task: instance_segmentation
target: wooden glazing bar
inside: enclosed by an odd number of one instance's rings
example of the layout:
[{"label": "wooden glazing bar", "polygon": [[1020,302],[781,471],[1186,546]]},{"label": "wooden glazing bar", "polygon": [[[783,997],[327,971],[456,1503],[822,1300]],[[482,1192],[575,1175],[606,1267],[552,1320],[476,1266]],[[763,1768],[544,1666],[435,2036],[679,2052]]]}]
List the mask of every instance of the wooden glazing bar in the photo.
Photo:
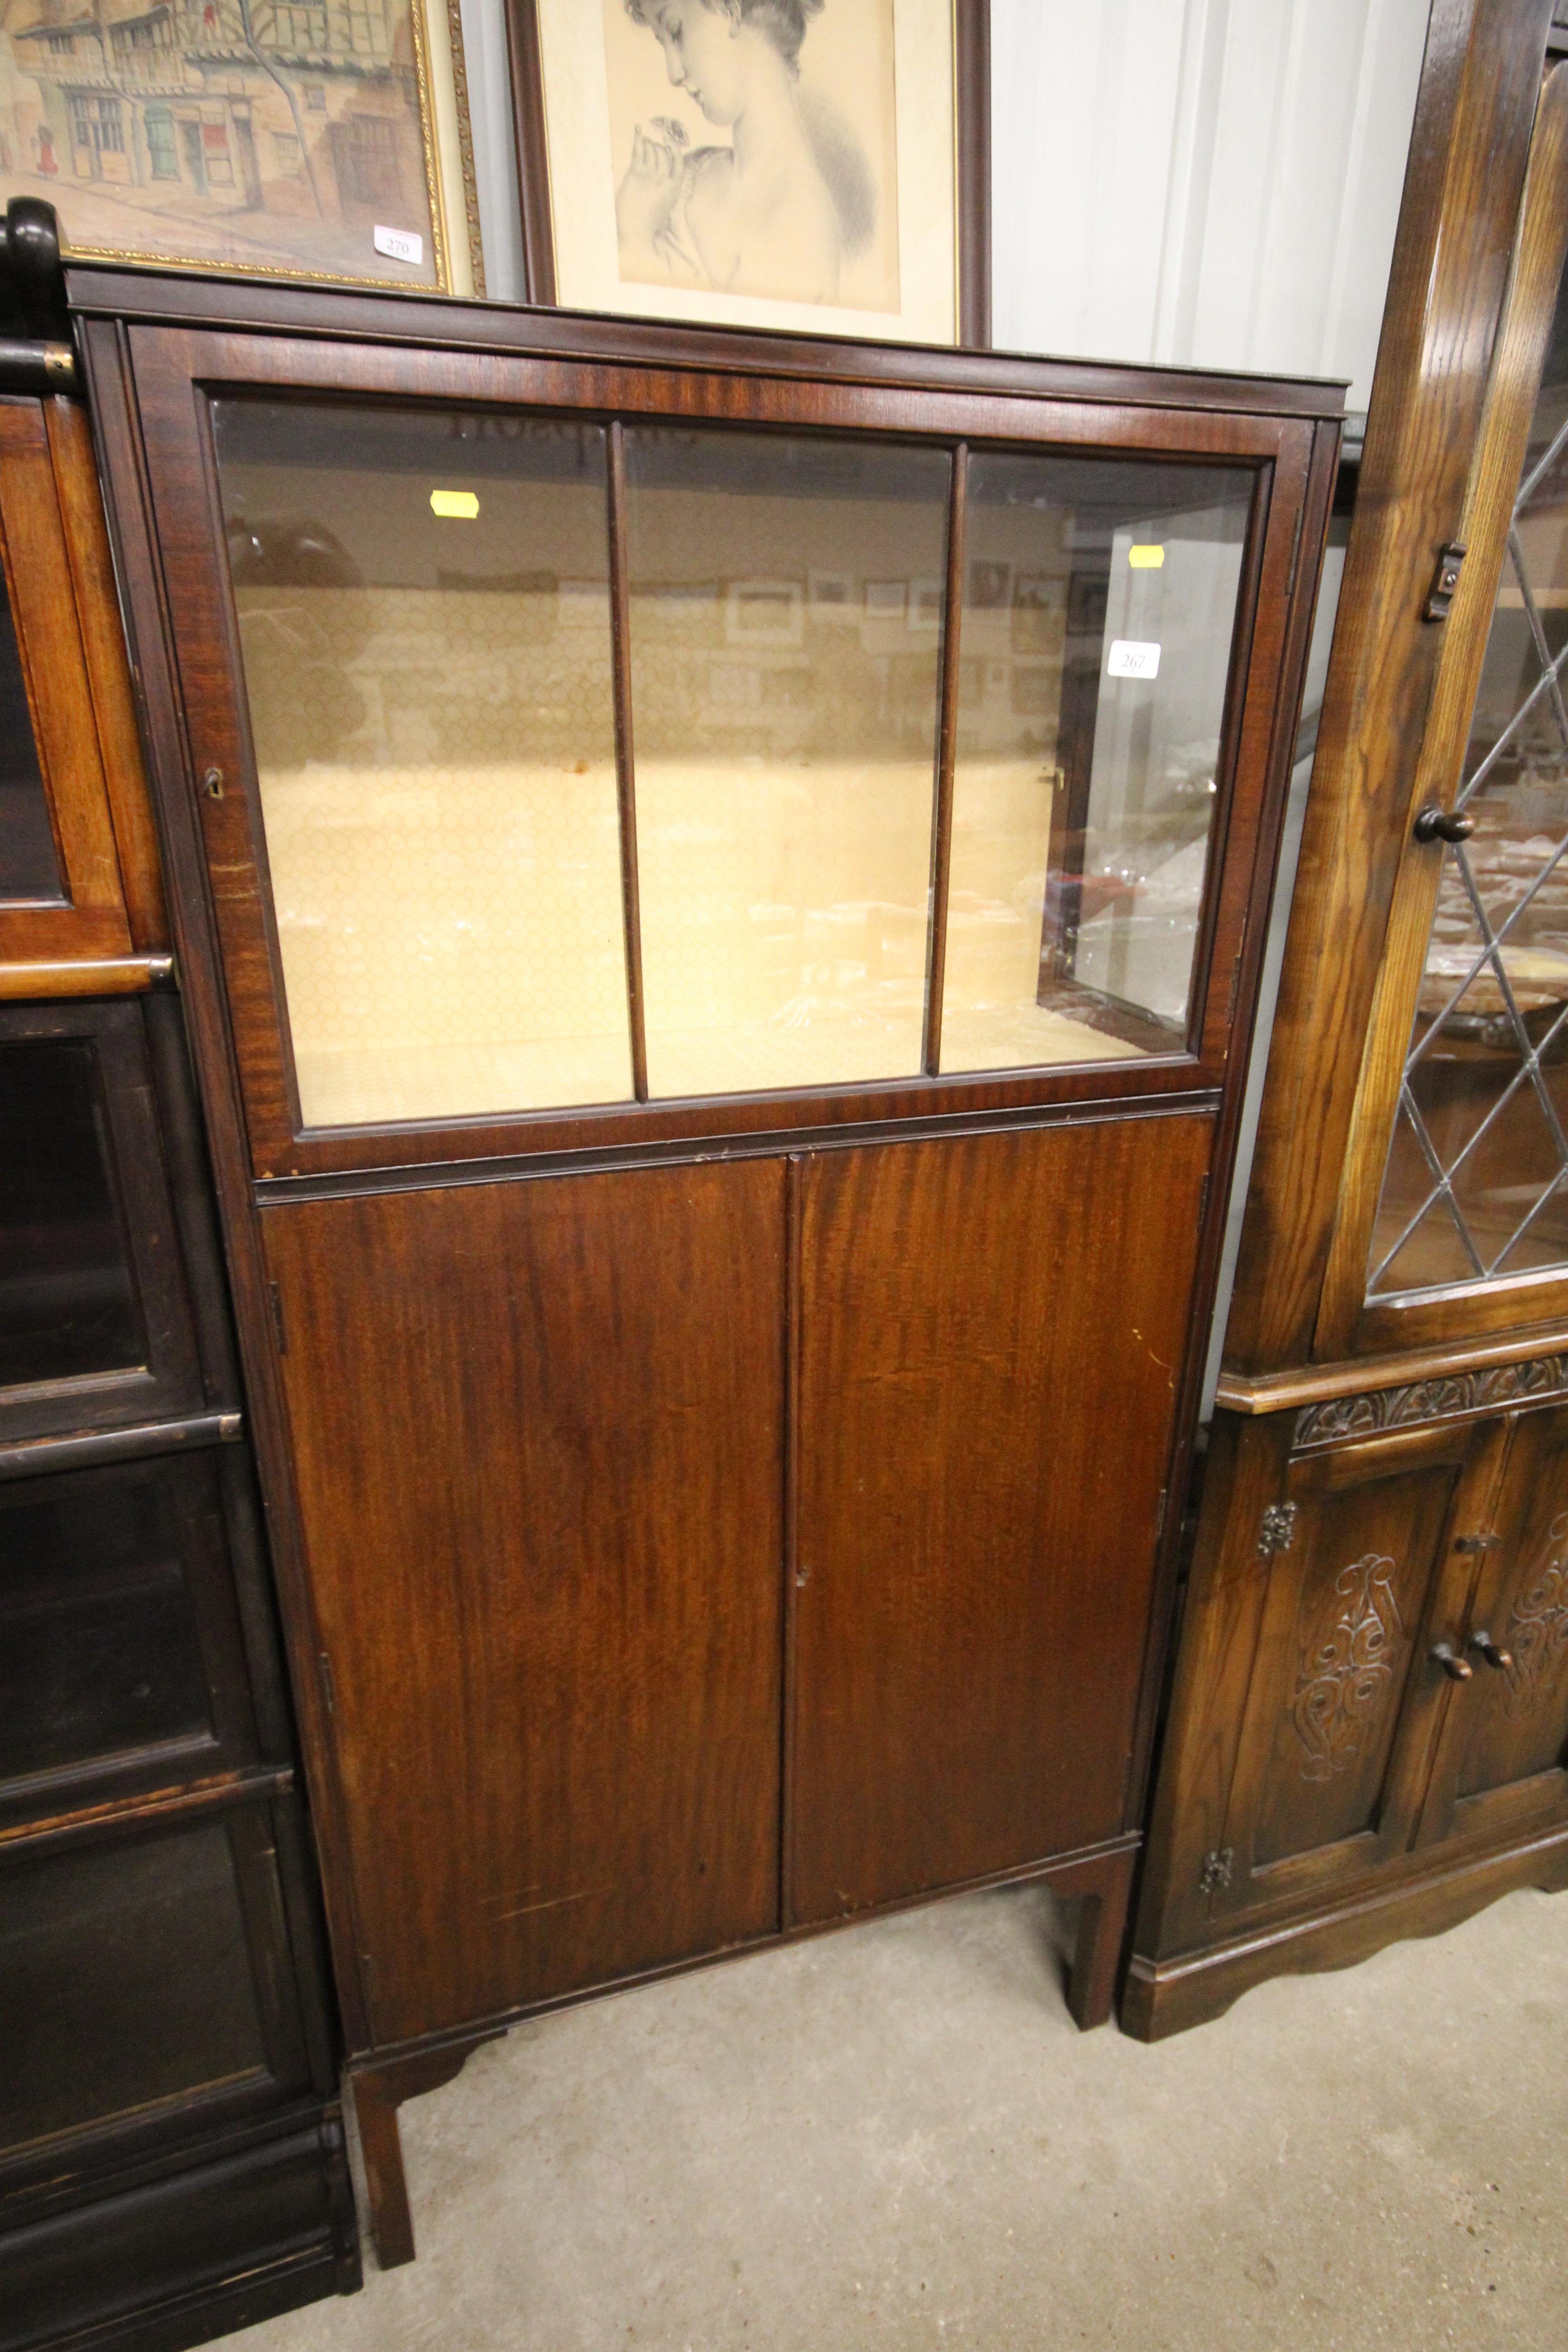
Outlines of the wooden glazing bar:
[{"label": "wooden glazing bar", "polygon": [[167,982],[173,972],[173,959],[167,954],[87,960],[66,959],[0,964],[0,1000],[8,1001],[131,994],[142,992]]},{"label": "wooden glazing bar", "polygon": [[624,435],[619,419],[610,425],[608,452],[608,510],[613,686],[626,987],[634,1092],[638,1103],[648,1100],[641,949],[633,736]]},{"label": "wooden glazing bar", "polygon": [[968,447],[961,441],[954,449],[951,487],[935,788],[935,816],[931,874],[923,1072],[930,1076],[939,1073],[945,961],[960,662],[961,614],[963,588]]}]

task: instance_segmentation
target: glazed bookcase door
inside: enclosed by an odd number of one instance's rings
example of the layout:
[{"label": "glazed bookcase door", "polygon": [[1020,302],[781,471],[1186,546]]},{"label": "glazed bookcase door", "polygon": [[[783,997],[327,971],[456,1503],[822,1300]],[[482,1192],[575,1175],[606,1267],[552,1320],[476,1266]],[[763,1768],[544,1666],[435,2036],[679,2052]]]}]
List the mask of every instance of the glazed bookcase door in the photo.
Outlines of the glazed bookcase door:
[{"label": "glazed bookcase door", "polygon": [[132,949],[114,829],[66,527],[43,404],[35,399],[0,399],[0,551],[4,571],[0,609],[0,709],[4,714],[4,747],[0,751],[0,962],[113,959]]},{"label": "glazed bookcase door", "polygon": [[135,328],[130,336],[190,730],[192,766],[258,1177],[1095,1099],[1134,1100],[1222,1085],[1253,886],[1306,617],[1289,599],[1300,547],[1321,538],[1333,429],[1277,414],[1215,414],[717,373]]},{"label": "glazed bookcase door", "polygon": [[1467,545],[1422,756],[1416,821],[1397,883],[1352,1147],[1317,1332],[1318,1356],[1465,1338],[1568,1310],[1568,68],[1557,67],[1543,88],[1506,312],[1459,537]]},{"label": "glazed bookcase door", "polygon": [[1291,1463],[1258,1539],[1265,1591],[1224,1836],[1211,1876],[1212,1916],[1331,1895],[1406,1850],[1415,1833],[1432,1752],[1452,1685],[1434,1650],[1462,1643],[1462,1626],[1446,1622],[1451,1601],[1445,1571],[1452,1546],[1473,1522],[1483,1524],[1504,1441],[1500,1427],[1439,1429],[1304,1456]]},{"label": "glazed bookcase door", "polygon": [[1472,1670],[1469,1681],[1454,1687],[1422,1825],[1423,1843],[1440,1837],[1504,1837],[1560,1827],[1568,1820],[1568,1410],[1521,1415],[1514,1425],[1501,1487],[1486,1529],[1486,1548],[1470,1560],[1458,1617],[1464,1626],[1462,1654]]}]

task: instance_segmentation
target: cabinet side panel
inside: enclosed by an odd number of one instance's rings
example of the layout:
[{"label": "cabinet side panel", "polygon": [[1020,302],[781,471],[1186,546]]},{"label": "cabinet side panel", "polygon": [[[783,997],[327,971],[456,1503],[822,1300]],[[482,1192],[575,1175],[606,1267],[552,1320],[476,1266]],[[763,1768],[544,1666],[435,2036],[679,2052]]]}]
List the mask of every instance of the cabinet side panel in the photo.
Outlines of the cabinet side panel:
[{"label": "cabinet side panel", "polygon": [[772,1161],[510,1182],[287,1205],[263,1218],[287,1347],[282,1357],[309,1565],[330,1675],[374,2039],[381,2044],[448,2028],[754,1937],[776,1927],[784,1231],[782,1164]]},{"label": "cabinet side panel", "polygon": [[1210,1122],[1190,1116],[875,1148],[818,1158],[806,1169],[802,1243],[801,1486],[797,1571],[794,1918],[805,1923],[1016,1866],[1120,1832],[1160,1512],[1184,1349]]}]

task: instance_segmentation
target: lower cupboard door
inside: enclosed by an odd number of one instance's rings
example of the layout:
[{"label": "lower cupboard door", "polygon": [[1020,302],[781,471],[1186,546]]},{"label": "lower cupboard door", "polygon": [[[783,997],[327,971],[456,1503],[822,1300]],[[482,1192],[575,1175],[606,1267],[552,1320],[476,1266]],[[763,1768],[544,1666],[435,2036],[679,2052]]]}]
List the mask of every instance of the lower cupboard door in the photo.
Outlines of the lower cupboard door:
[{"label": "lower cupboard door", "polygon": [[373,2039],[382,2045],[490,2016],[764,1934],[777,1928],[785,1170],[775,1160],[621,1171],[288,1203],[263,1217],[285,1334],[285,1378],[310,1576],[335,1699],[336,1746]]},{"label": "lower cupboard door", "polygon": [[1121,1832],[1164,1484],[1188,1328],[1210,1121],[1182,1115],[847,1150],[811,1159],[801,1169],[795,1696],[787,1916],[799,1924],[1013,1869]]}]

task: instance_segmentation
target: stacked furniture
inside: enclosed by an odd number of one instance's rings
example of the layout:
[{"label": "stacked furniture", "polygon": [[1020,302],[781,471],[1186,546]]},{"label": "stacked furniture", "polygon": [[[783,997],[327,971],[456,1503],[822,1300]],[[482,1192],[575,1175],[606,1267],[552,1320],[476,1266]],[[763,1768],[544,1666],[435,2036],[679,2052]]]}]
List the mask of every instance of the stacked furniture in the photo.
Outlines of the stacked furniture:
[{"label": "stacked furniture", "polygon": [[0,357],[0,697],[5,715],[0,798],[0,2345],[8,2352],[68,2345],[182,2347],[358,2282],[359,2266],[313,1874],[206,1161],[187,1055],[93,452],[62,322],[46,317],[50,235],[47,208],[18,205],[8,221],[11,301],[42,284]]},{"label": "stacked furniture", "polygon": [[1549,10],[1476,5],[1436,23],[1415,134],[1304,842],[1122,2019],[1148,2037],[1213,2017],[1250,1985],[1282,1969],[1340,1967],[1398,1937],[1440,1929],[1511,1888],[1568,1886],[1568,715],[1561,682],[1568,637],[1568,63],[1542,68]]}]

